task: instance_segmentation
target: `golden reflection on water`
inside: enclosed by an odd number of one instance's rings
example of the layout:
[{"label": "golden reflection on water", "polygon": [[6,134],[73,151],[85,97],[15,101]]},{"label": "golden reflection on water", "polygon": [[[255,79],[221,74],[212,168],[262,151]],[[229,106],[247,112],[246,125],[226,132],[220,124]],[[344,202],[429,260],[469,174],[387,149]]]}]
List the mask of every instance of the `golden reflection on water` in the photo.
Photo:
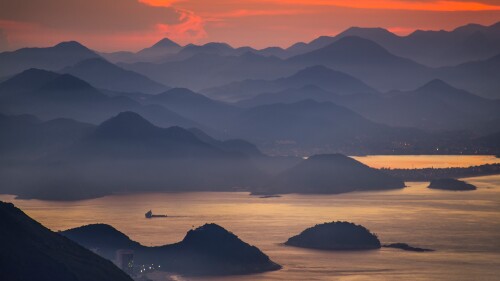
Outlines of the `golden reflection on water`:
[{"label": "golden reflection on water", "polygon": [[353,158],[371,167],[378,168],[406,168],[410,169],[425,168],[431,168],[466,167],[487,164],[500,163],[500,158],[489,155],[375,155],[371,156],[354,156]]},{"label": "golden reflection on water", "polygon": [[[107,223],[145,245],[158,245],[180,241],[188,230],[208,222],[215,222],[235,233],[243,240],[260,248],[274,260],[285,267],[280,271],[248,276],[217,278],[211,280],[439,280],[497,280],[500,275],[500,175],[467,179],[478,187],[478,191],[458,192],[431,190],[426,188],[427,183],[407,183],[408,187],[400,190],[373,192],[359,192],[337,195],[287,195],[277,198],[261,198],[242,193],[196,193],[120,194],[97,199],[74,202],[51,202],[35,200],[16,200],[11,196],[1,195],[0,200],[13,202],[31,216],[53,230],[62,230],[90,223]],[[315,224],[335,220],[345,220],[364,225],[377,234],[383,243],[403,242],[418,246],[438,250],[431,253],[414,253],[391,249],[355,252],[329,252],[301,249],[280,245],[289,237]],[[150,209],[157,213],[167,213],[170,218],[145,220],[144,213]]]}]

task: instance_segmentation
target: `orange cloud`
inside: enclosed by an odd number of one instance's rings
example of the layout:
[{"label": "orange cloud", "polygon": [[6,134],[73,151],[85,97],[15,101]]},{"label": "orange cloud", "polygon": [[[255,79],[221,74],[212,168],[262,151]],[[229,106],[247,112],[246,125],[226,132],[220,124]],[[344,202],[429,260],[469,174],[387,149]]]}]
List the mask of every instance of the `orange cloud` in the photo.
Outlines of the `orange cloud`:
[{"label": "orange cloud", "polygon": [[302,10],[281,10],[283,9],[275,10],[257,10],[240,9],[234,10],[228,12],[216,13],[211,13],[204,15],[204,20],[211,23],[211,24],[215,23],[219,23],[228,19],[235,19],[247,17],[273,16],[299,15],[303,14],[307,14],[309,12]]},{"label": "orange cloud", "polygon": [[[369,0],[358,0],[354,1],[336,0],[270,0],[272,3],[285,3],[309,6],[334,6],[350,8],[363,9],[394,10],[430,11],[448,11],[452,12],[461,11],[496,11],[500,10],[500,5],[494,5],[476,2],[442,1],[413,1],[391,0],[379,0],[375,1]],[[268,0],[262,2],[268,2]]]},{"label": "orange cloud", "polygon": [[168,7],[172,6],[172,4],[182,1],[183,0],[138,0],[139,3],[141,3],[152,6],[157,7]]},{"label": "orange cloud", "polygon": [[179,17],[180,23],[172,25],[162,24],[157,24],[157,28],[162,35],[180,43],[186,43],[195,42],[207,37],[207,34],[204,28],[205,21],[199,16],[190,11],[177,9],[177,11],[180,15]]}]

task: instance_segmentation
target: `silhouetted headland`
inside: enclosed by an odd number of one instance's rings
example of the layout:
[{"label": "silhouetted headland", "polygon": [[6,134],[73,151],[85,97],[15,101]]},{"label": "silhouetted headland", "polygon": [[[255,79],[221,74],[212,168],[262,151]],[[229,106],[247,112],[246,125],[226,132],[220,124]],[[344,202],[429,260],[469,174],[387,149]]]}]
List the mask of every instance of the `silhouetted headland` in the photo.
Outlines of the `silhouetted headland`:
[{"label": "silhouetted headland", "polygon": [[466,182],[455,179],[447,178],[443,179],[440,179],[432,180],[427,188],[434,189],[448,190],[457,191],[463,191],[476,190],[477,188],[473,185]]},{"label": "silhouetted headland", "polygon": [[353,223],[337,221],[339,222],[334,222],[319,224],[305,230],[299,234],[288,239],[285,245],[307,248],[326,250],[362,250],[379,249],[381,244],[377,236],[364,227]]},{"label": "silhouetted headland", "polygon": [[480,176],[495,175],[500,174],[500,164],[487,164],[483,165],[458,168],[433,168],[411,169],[388,169],[384,168],[380,170],[394,177],[399,178],[406,181],[430,181],[435,179],[448,178],[456,178],[475,177]]},{"label": "silhouetted headland", "polygon": [[110,259],[114,258],[115,252],[120,249],[129,249],[134,251],[134,264],[138,266],[142,264],[151,264],[160,265],[162,270],[187,275],[223,275],[246,274],[277,270],[282,267],[274,262],[256,247],[248,244],[241,240],[234,234],[215,224],[207,224],[189,231],[181,242],[155,247],[146,247],[132,240],[124,234],[108,225],[102,224],[93,224],[64,231],[60,233],[87,248],[97,249],[98,253],[104,257]]},{"label": "silhouetted headland", "polygon": [[354,191],[377,190],[395,189],[404,187],[404,182],[398,179],[384,173],[379,170],[371,168],[351,158],[341,154],[325,154],[312,156],[293,167],[278,175],[268,184],[268,188],[262,188],[259,192],[271,194],[297,193],[320,194],[333,194]]},{"label": "silhouetted headland", "polygon": [[0,280],[13,281],[52,280],[79,281],[85,280],[102,281],[130,281],[133,280],[111,262],[97,255],[74,242],[46,228],[28,216],[12,204],[0,202]]}]

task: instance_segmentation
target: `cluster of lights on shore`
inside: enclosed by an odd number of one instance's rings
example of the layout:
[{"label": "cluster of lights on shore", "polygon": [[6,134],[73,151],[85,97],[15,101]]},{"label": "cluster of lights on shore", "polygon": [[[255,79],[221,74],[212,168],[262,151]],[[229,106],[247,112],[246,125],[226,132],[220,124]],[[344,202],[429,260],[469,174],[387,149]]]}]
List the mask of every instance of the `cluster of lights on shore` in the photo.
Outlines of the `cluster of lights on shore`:
[{"label": "cluster of lights on shore", "polygon": [[154,265],[155,264],[151,264],[151,266],[143,265],[141,265],[140,273],[145,273],[149,270],[153,270],[160,269],[161,267],[159,264],[156,269]]}]

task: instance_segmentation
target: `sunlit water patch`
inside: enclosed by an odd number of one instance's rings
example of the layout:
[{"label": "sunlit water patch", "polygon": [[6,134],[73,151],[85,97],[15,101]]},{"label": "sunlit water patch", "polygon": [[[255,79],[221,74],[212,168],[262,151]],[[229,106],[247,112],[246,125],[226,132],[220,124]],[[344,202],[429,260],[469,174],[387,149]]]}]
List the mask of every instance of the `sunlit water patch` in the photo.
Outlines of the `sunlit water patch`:
[{"label": "sunlit water patch", "polygon": [[[1,195],[0,200],[13,202],[31,216],[46,226],[57,231],[92,223],[107,223],[145,245],[158,245],[180,241],[188,230],[208,222],[215,222],[233,232],[245,241],[255,245],[284,267],[281,271],[245,276],[234,276],[212,280],[440,280],[497,280],[500,273],[500,175],[466,179],[479,187],[477,191],[461,192],[431,190],[426,188],[427,183],[407,183],[408,187],[400,190],[373,192],[360,192],[336,195],[287,195],[275,198],[261,198],[244,193],[192,193],[124,194],[89,200],[73,202],[53,202],[34,200],[15,200],[13,196]],[[287,247],[282,245],[289,237],[315,224],[335,220],[345,220],[364,225],[377,234],[383,243],[403,242],[420,247],[435,249],[435,253],[415,253],[392,249],[356,252],[329,252]],[[144,219],[144,213],[150,209],[157,213],[168,213],[171,217],[163,219]],[[190,280],[181,276],[176,280]]]}]

